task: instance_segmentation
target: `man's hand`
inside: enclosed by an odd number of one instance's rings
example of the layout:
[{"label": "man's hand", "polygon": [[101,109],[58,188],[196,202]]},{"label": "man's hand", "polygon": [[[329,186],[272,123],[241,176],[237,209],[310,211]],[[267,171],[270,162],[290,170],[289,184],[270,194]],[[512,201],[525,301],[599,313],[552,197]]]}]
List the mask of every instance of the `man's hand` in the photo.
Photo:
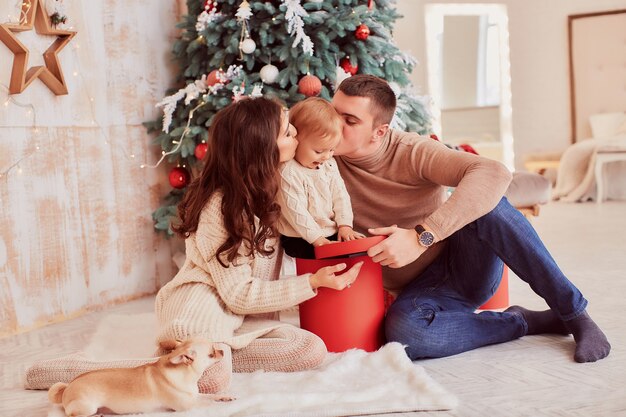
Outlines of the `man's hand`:
[{"label": "man's hand", "polygon": [[392,268],[399,268],[409,264],[417,259],[427,249],[418,243],[418,235],[414,229],[404,229],[393,225],[391,226],[372,229],[368,229],[369,233],[373,235],[388,235],[387,239],[369,249],[367,253],[373,261],[379,263],[383,266],[388,266]]},{"label": "man's hand", "polygon": [[352,227],[348,226],[339,226],[337,239],[339,242],[360,239],[365,238],[365,235],[364,235],[353,230]]}]

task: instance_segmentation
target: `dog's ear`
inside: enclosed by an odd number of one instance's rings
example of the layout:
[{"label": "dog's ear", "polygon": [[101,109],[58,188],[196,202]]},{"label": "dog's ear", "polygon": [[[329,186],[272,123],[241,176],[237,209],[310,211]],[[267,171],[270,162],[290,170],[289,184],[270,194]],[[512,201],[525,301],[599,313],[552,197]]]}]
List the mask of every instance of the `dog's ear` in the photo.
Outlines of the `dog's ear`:
[{"label": "dog's ear", "polygon": [[196,351],[192,349],[187,349],[182,352],[170,358],[170,362],[173,364],[188,364],[193,363],[194,360],[196,356]]},{"label": "dog's ear", "polygon": [[182,343],[182,341],[180,340],[175,340],[169,339],[171,340],[164,340],[159,342],[159,346],[163,351],[168,352],[172,351],[179,347]]},{"label": "dog's ear", "polygon": [[214,351],[209,355],[210,357],[215,359],[219,359],[223,358],[224,354],[224,352],[222,348],[216,347],[212,350]]}]

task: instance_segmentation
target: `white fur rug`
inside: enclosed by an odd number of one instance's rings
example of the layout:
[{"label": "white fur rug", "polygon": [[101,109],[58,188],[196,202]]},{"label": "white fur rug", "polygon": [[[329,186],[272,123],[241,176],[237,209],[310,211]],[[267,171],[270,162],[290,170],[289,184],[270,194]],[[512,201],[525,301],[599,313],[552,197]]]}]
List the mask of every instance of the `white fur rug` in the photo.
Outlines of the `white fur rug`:
[{"label": "white fur rug", "polygon": [[[266,372],[260,371],[249,374],[234,374],[229,394],[238,399],[227,403],[216,403],[210,407],[185,412],[144,414],[151,417],[248,416],[287,416],[292,417],[360,415],[427,410],[447,410],[456,406],[456,398],[431,378],[422,367],[411,362],[400,344],[390,343],[373,354],[354,349],[341,354],[329,354],[323,365],[315,370],[292,373]],[[150,357],[155,348],[156,321],[153,314],[109,315],[101,321],[85,354],[90,358],[101,360]]]}]

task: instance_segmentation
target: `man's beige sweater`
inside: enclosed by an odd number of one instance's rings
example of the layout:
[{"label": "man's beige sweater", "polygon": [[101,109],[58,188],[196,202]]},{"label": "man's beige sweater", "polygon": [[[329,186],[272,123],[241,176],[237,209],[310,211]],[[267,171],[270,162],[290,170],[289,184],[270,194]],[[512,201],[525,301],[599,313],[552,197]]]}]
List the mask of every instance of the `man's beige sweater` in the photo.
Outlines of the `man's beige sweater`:
[{"label": "man's beige sweater", "polygon": [[[420,223],[433,231],[437,241],[443,241],[429,249],[414,262],[404,267],[395,269],[384,267],[383,271],[385,287],[393,293],[397,293],[407,284],[415,278],[439,255],[445,244],[445,239],[459,229],[489,212],[499,203],[511,180],[511,174],[501,163],[471,154],[450,149],[443,144],[430,138],[391,129],[384,137],[378,150],[367,156],[358,158],[336,157],[339,169],[351,198],[354,215],[354,229],[367,234],[367,228],[383,227],[395,224],[402,228],[412,228]],[[447,199],[447,187],[455,187],[454,193]]]},{"label": "man's beige sweater", "polygon": [[262,313],[272,313],[298,304],[316,295],[309,282],[310,274],[278,279],[282,258],[282,252],[277,241],[267,242],[276,248],[274,255],[269,257],[240,257],[236,265],[231,264],[225,269],[215,258],[216,250],[228,239],[221,212],[222,193],[214,193],[202,211],[197,231],[186,239],[186,261],[176,276],[157,293],[156,300],[156,311],[159,323],[159,333],[158,340],[177,339],[183,340],[192,337],[203,337],[215,342],[225,342],[235,349],[243,348],[253,340],[284,324],[257,317]]}]

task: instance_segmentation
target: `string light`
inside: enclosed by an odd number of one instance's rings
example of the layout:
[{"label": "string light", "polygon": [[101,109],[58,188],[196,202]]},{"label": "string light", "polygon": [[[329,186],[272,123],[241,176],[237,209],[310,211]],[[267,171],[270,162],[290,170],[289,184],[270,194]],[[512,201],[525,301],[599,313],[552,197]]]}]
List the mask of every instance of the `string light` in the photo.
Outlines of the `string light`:
[{"label": "string light", "polygon": [[[103,143],[108,146],[109,142],[108,137],[101,125],[96,120],[94,107],[95,101],[94,97],[87,91],[87,83],[80,68],[80,60],[77,53],[81,45],[77,44],[72,48],[74,61],[78,67],[73,72],[74,77],[79,77],[82,82],[83,86],[80,90],[84,91],[88,100],[92,118],[91,125],[97,126],[99,131],[103,138]],[[40,132],[37,122],[37,111],[32,103],[25,104],[18,101],[11,95],[7,86],[0,84],[7,94],[7,98],[2,102],[4,107],[8,107],[10,103],[20,107],[27,108],[26,114],[33,118],[32,127],[32,132],[36,137]],[[14,168],[18,174],[23,174],[23,169],[21,163],[32,156],[36,152],[41,150],[40,144],[35,144],[34,148],[24,154],[15,162],[10,165],[5,169],[0,168],[0,178],[8,178],[8,175]],[[30,0],[24,0],[25,7],[22,7],[22,0],[19,0],[18,4],[21,11],[20,24],[23,24],[27,19],[26,14],[31,6]],[[130,161],[136,158],[135,154],[128,155],[124,146],[115,147],[115,149],[122,151],[126,159]],[[141,181],[147,184],[144,178],[140,178]],[[8,15],[10,22],[13,16]]]},{"label": "string light", "polygon": [[168,152],[162,151],[162,155],[158,162],[153,165],[141,164],[140,167],[143,168],[157,168],[167,155],[170,155],[176,153],[182,144],[185,137],[190,130],[190,125],[195,111],[207,103],[203,101],[191,110],[189,114],[186,126],[178,142],[176,147],[172,150]]},{"label": "string light", "polygon": [[[87,90],[88,84],[80,68],[80,60],[77,53],[81,46],[78,43],[71,49],[74,57],[74,61],[78,67],[72,73],[74,77],[79,77],[83,85],[81,89],[85,94],[88,100],[92,119],[91,126],[97,126],[105,145],[109,144],[108,136],[97,120],[94,106],[95,104],[95,99]],[[143,163],[138,167],[143,168],[157,168],[167,156],[176,153],[180,148],[186,135],[190,132],[190,126],[195,111],[199,108],[206,104],[205,100],[190,111],[186,127],[178,141],[171,141],[178,146],[168,152],[162,150],[161,157],[156,164]],[[37,114],[34,105],[30,103],[27,104],[21,103],[13,98],[7,86],[0,84],[6,90],[7,98],[2,104],[7,107],[11,104],[28,108],[27,114],[33,118],[32,132],[36,135],[40,133],[37,124]],[[18,174],[23,174],[23,169],[20,165],[23,161],[29,158],[36,152],[42,149],[37,143],[34,148],[25,154],[5,170],[0,171],[0,178],[6,178],[14,168]],[[20,20],[20,25],[27,20],[26,14],[32,5],[30,1],[24,0],[25,7],[22,7],[22,0],[18,2],[21,15]],[[124,146],[118,146],[114,148],[120,150],[124,155],[127,160],[136,160],[136,156],[134,153],[128,154]],[[9,20],[12,20],[12,16],[8,14]],[[141,179],[145,184],[145,179]]]}]

